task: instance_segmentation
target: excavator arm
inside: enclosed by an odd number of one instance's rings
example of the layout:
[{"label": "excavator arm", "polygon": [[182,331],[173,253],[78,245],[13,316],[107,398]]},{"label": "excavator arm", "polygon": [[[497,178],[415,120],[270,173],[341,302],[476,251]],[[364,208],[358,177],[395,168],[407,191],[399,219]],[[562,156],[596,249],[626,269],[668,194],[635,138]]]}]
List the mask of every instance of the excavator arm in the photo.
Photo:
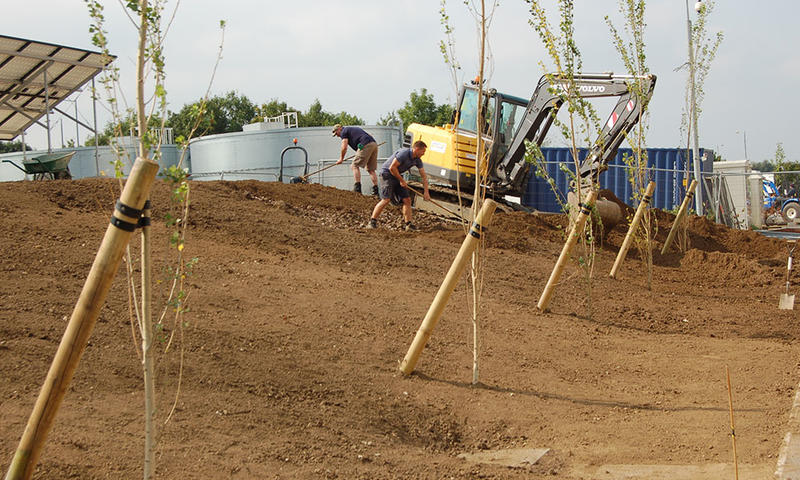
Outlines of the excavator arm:
[{"label": "excavator arm", "polygon": [[[605,170],[628,132],[635,126],[644,107],[651,97],[655,86],[656,76],[651,74],[640,76],[604,74],[578,74],[574,76],[574,91],[582,98],[620,97],[617,103],[586,158],[580,164],[578,175],[583,179],[596,181],[599,174]],[[507,192],[519,192],[523,190],[531,167],[524,160],[526,139],[541,146],[558,110],[567,98],[570,82],[565,78],[545,75],[540,79],[517,131],[507,150],[495,165],[489,165],[490,171],[494,173],[495,189]],[[643,93],[640,101],[634,90],[634,85],[640,85]]]}]

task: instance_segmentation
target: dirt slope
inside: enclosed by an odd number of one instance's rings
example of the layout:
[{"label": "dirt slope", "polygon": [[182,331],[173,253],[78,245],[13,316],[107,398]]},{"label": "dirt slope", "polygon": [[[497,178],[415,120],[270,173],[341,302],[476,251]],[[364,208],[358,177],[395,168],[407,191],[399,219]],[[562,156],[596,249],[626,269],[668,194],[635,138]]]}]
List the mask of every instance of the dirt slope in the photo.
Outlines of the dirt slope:
[{"label": "dirt slope", "polygon": [[[416,216],[421,232],[403,233],[397,210],[387,211],[377,232],[363,229],[374,200],[318,185],[288,185],[254,182],[197,182],[192,185],[191,229],[185,253],[200,258],[190,282],[190,309],[183,330],[167,320],[162,339],[176,333],[172,351],[159,355],[160,419],[164,419],[175,394],[181,350],[185,361],[176,411],[163,429],[158,462],[158,479],[252,478],[610,478],[610,465],[710,465],[731,463],[725,365],[731,370],[739,462],[760,473],[774,469],[798,375],[798,314],[776,309],[785,271],[786,246],[753,233],[729,230],[694,216],[688,221],[689,250],[656,256],[651,291],[638,253],[632,250],[617,281],[606,276],[626,231],[619,225],[599,250],[591,286],[573,261],[565,271],[548,314],[534,308],[562,246],[563,216],[497,213],[488,233],[481,319],[480,384],[472,385],[472,327],[464,282],[456,290],[413,375],[405,378],[396,370],[463,239],[463,228],[421,211]],[[113,180],[0,183],[0,450],[7,468],[104,233],[119,189]],[[133,478],[140,477],[143,422],[140,366],[129,320],[125,278],[119,273],[39,463],[36,478]],[[535,466],[513,467],[465,462],[458,454],[523,447],[551,449]],[[153,192],[158,279],[165,280],[168,254],[163,218],[170,198],[166,186],[158,181]],[[657,251],[667,234],[673,217],[658,211]],[[166,289],[161,284],[155,297],[163,304]]]}]

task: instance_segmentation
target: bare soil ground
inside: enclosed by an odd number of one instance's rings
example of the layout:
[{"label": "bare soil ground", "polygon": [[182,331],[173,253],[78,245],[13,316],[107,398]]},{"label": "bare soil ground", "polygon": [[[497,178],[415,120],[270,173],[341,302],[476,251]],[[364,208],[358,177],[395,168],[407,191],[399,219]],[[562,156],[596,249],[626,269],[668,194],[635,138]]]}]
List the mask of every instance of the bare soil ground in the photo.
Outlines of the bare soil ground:
[{"label": "bare soil ground", "polygon": [[[785,274],[785,243],[750,232],[733,231],[698,217],[688,218],[688,250],[660,256],[659,252],[674,217],[659,211],[651,290],[638,252],[632,249],[617,281],[607,277],[627,226],[617,226],[598,250],[591,285],[575,261],[566,268],[548,314],[534,308],[563,244],[564,216],[497,212],[487,235],[480,321],[480,384],[472,385],[472,329],[465,281],[458,286],[413,375],[405,378],[397,369],[465,235],[462,227],[427,212],[416,213],[420,232],[401,232],[399,211],[388,210],[378,231],[363,228],[375,200],[322,186],[248,182],[193,182],[187,256],[200,258],[189,283],[189,311],[183,330],[168,320],[162,334],[178,337],[171,352],[159,353],[159,418],[163,421],[174,397],[182,351],[182,383],[175,413],[161,431],[157,476],[164,479],[255,478],[329,478],[352,479],[413,478],[663,478],[642,472],[646,465],[667,478],[716,478],[707,472],[731,467],[732,455],[725,367],[731,371],[739,467],[753,478],[769,478],[782,442],[798,376],[798,313],[776,309]],[[115,180],[0,183],[0,446],[4,470],[10,461],[104,233],[119,190]],[[119,273],[45,447],[35,478],[140,478],[143,446],[143,400],[140,362],[132,336],[125,277]],[[163,218],[170,198],[166,185],[157,181],[153,192],[158,301],[163,305],[169,253]],[[520,448],[550,449],[535,465],[509,466],[469,462],[458,455]]]}]

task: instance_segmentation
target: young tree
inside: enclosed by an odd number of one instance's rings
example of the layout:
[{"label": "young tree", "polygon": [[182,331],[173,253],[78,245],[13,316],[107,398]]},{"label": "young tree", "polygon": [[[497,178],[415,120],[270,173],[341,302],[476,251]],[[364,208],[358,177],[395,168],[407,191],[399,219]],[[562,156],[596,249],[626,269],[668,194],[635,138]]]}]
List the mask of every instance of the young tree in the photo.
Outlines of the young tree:
[{"label": "young tree", "polygon": [[[161,314],[156,321],[152,319],[150,233],[149,222],[141,223],[141,280],[138,297],[133,273],[134,265],[129,245],[126,252],[131,309],[136,315],[130,321],[141,342],[139,353],[143,370],[145,406],[145,445],[143,476],[144,480],[150,479],[155,470],[157,440],[158,436],[156,418],[159,412],[155,384],[155,359],[154,344],[155,332],[171,328],[171,333],[165,340],[164,353],[169,352],[174,343],[178,343],[181,352],[172,407],[163,417],[165,424],[174,412],[181,386],[183,361],[183,342],[174,338],[182,339],[187,301],[186,282],[198,258],[185,259],[186,231],[188,226],[189,196],[188,170],[182,167],[188,140],[197,130],[198,124],[205,114],[209,90],[197,106],[195,124],[188,132],[186,138],[178,137],[177,141],[185,146],[178,163],[163,169],[161,173],[172,190],[172,203],[165,207],[169,212],[165,218],[173,260],[168,262],[168,279],[163,283],[169,287]],[[121,5],[138,32],[138,50],[136,74],[136,105],[130,109],[119,104],[116,93],[120,90],[118,70],[114,67],[105,71],[100,83],[105,86],[114,119],[115,137],[120,134],[126,120],[134,119],[138,132],[137,158],[123,192],[127,192],[130,182],[142,176],[134,176],[134,172],[158,170],[156,160],[160,159],[161,136],[148,127],[155,118],[160,120],[160,129],[164,128],[167,115],[163,47],[166,33],[161,26],[162,16],[167,0],[130,0]],[[90,27],[93,42],[105,54],[109,54],[103,7],[98,0],[85,0],[93,22]],[[241,110],[248,102],[240,101],[232,91],[227,98]],[[153,85],[149,101],[145,101],[145,85],[148,76]],[[221,57],[222,40],[211,77],[212,82]],[[144,219],[149,213],[148,201],[141,210]],[[143,202],[149,193],[149,183],[146,191],[141,191]],[[223,40],[225,22],[219,21]],[[133,182],[131,191],[141,187]],[[172,324],[165,318],[171,312]],[[230,112],[226,112],[230,118],[238,118]],[[121,171],[116,169],[122,185]],[[141,298],[141,308],[137,300]]]},{"label": "young tree", "polygon": [[[648,164],[645,136],[648,126],[648,99],[643,82],[643,76],[649,73],[646,63],[645,43],[644,38],[646,5],[644,0],[619,0],[619,10],[625,19],[624,32],[627,38],[614,26],[609,16],[604,17],[610,29],[614,45],[621,56],[628,72],[634,79],[630,85],[636,101],[642,106],[635,132],[628,135],[627,140],[633,151],[633,156],[623,159],[628,167],[628,179],[631,185],[634,199],[640,202],[644,200],[646,188],[651,179],[647,168]],[[646,264],[648,275],[648,288],[652,288],[653,250],[652,239],[655,234],[649,209],[645,209],[638,230],[641,234],[633,237]]]},{"label": "young tree", "polygon": [[[719,46],[724,38],[723,32],[718,32],[713,36],[709,36],[707,29],[707,22],[715,6],[715,0],[698,1],[697,18],[691,26],[689,33],[689,61],[683,65],[689,69],[685,92],[685,99],[680,130],[686,136],[687,144],[687,158],[693,158],[689,155],[692,136],[696,148],[699,142],[698,120],[702,112],[702,103],[704,99],[704,83]],[[697,178],[698,184],[695,197],[697,208],[702,208],[701,203],[703,196],[703,182]]]},{"label": "young tree", "polygon": [[[562,121],[557,117],[553,117],[553,125],[559,129],[562,137],[567,141],[571,150],[575,172],[580,171],[579,146],[590,145],[601,130],[600,121],[592,104],[579,95],[575,75],[583,70],[582,57],[575,38],[574,23],[574,5],[572,0],[558,0],[559,13],[557,30],[551,26],[546,10],[535,0],[525,0],[530,6],[531,17],[529,22],[539,35],[547,52],[552,66],[546,66],[544,62],[540,62],[545,73],[553,85],[557,77],[562,88],[551,91],[560,96],[560,100],[566,110],[566,120]],[[587,313],[590,318],[592,314],[592,280],[596,246],[594,241],[592,223],[598,218],[594,210],[590,219],[580,237],[584,239],[581,254],[571,257],[583,270],[587,291],[585,296]],[[526,160],[533,163],[538,175],[544,176],[552,188],[556,187],[543,164],[543,155],[539,146],[531,142],[526,142]],[[588,192],[599,190],[596,184],[584,184],[584,181],[595,181],[590,177],[584,180],[568,169],[565,165],[561,168],[573,179],[575,200],[570,205],[580,205]],[[577,209],[570,209],[571,217],[575,216]],[[578,232],[569,232],[570,237]]]}]

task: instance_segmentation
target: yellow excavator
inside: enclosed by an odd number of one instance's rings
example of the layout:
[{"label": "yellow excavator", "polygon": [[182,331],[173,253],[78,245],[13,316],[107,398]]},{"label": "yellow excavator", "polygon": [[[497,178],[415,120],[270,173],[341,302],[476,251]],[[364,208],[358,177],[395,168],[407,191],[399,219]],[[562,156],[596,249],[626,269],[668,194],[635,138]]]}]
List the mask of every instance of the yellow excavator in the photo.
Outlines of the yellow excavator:
[{"label": "yellow excavator", "polygon": [[[482,120],[478,122],[478,85],[474,82],[462,86],[451,125],[430,126],[413,123],[407,128],[403,144],[409,147],[414,141],[423,140],[428,146],[426,153],[422,158],[425,170],[432,183],[470,193],[474,190],[478,124],[486,146],[487,160],[482,166],[486,175],[485,185],[489,195],[502,199],[503,195],[522,196],[526,187],[531,165],[524,160],[526,139],[541,146],[558,110],[565,101],[569,93],[585,98],[620,97],[586,158],[581,163],[577,174],[584,183],[597,180],[597,176],[606,169],[626,135],[637,123],[642,110],[651,97],[656,83],[656,76],[651,74],[638,76],[602,73],[598,74],[575,74],[572,83],[566,78],[555,75],[542,75],[530,100],[499,92],[492,88],[482,90]],[[637,88],[641,88],[641,97],[633,93]]]}]

